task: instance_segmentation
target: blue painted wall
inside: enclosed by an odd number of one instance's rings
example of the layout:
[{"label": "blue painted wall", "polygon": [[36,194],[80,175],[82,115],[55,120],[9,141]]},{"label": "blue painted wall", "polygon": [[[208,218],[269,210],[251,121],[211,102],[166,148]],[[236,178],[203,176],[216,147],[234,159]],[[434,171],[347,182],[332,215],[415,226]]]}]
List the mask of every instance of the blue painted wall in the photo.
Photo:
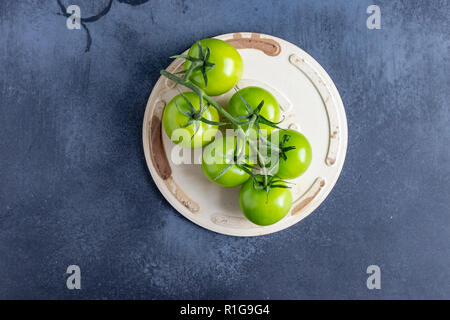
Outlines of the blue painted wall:
[{"label": "blue painted wall", "polygon": [[[92,38],[90,50],[86,53],[87,35],[85,30],[68,30],[57,0],[42,1],[0,1],[0,298],[254,298],[267,299],[336,298],[450,298],[450,134],[449,25],[450,1],[440,1],[347,1],[220,1],[114,0],[108,13],[95,22],[86,24]],[[197,39],[236,31],[251,31],[272,34],[296,44],[312,55],[330,74],[341,94],[347,112],[349,131],[349,148],[341,177],[329,197],[314,213],[300,223],[282,232],[258,238],[233,238],[207,231],[186,220],[167,203],[154,184],[146,168],[141,141],[142,120],[147,99],[160,70],[168,65],[170,55],[181,52]],[[62,5],[79,4],[83,17],[98,15],[110,1],[61,0]],[[69,291],[66,287],[66,267],[71,264],[80,265],[82,272],[82,291]],[[368,290],[366,268],[372,264],[380,265],[382,273],[382,290]],[[381,7],[382,30],[368,30],[366,9],[372,3]]]}]

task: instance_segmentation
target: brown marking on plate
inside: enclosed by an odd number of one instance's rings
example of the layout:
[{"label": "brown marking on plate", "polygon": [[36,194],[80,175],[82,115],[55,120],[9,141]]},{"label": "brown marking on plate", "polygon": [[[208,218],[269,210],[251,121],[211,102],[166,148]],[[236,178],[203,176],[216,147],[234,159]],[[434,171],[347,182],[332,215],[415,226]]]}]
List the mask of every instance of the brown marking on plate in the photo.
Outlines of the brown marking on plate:
[{"label": "brown marking on plate", "polygon": [[171,89],[175,88],[177,83],[172,80],[167,78],[165,81],[165,86],[168,88],[173,88]]},{"label": "brown marking on plate", "polygon": [[336,126],[334,131],[332,132],[331,137],[333,139],[338,138],[338,137],[340,130],[339,126]]},{"label": "brown marking on plate", "polygon": [[164,181],[169,190],[181,204],[193,213],[198,213],[200,209],[200,206],[186,195],[186,194],[178,185],[174,180],[172,176],[165,180]]},{"label": "brown marking on plate", "polygon": [[292,64],[297,65],[295,64],[305,63],[305,61],[303,57],[299,57],[296,55],[295,54],[291,54],[289,57],[289,60]]},{"label": "brown marking on plate", "polygon": [[[308,196],[304,199],[297,205],[293,208],[291,215],[293,216],[297,214],[304,208],[313,201],[313,200],[320,192],[325,185],[325,180],[321,179],[318,187],[317,190],[315,190],[313,194]],[[312,188],[313,188],[316,183],[314,183]]]},{"label": "brown marking on plate", "polygon": [[335,129],[331,135],[332,140],[333,139],[337,137],[338,131],[336,130]]},{"label": "brown marking on plate", "polygon": [[[200,209],[199,205],[187,196],[185,192],[177,185],[172,176],[172,172],[164,147],[162,139],[162,122],[160,117],[153,115],[150,126],[150,133],[149,146],[151,159],[157,173],[167,186],[169,190],[180,203],[193,213],[197,213]],[[162,103],[159,108],[163,107],[166,103]],[[161,111],[162,110],[155,110],[155,112]],[[158,109],[158,104],[156,108]]]},{"label": "brown marking on plate", "polygon": [[243,217],[231,216],[229,216],[224,214],[216,213],[218,214],[214,214],[211,218],[211,221],[215,224],[220,225],[218,226],[231,227],[241,229],[246,229],[250,227],[256,227],[254,224],[250,223],[250,221]]},{"label": "brown marking on plate", "polygon": [[157,172],[161,179],[165,180],[171,177],[172,171],[168,161],[162,141],[161,131],[162,127],[162,123],[160,118],[154,115],[152,118],[150,126],[150,133],[149,146],[151,158],[153,164]]},{"label": "brown marking on plate", "polygon": [[265,38],[261,38],[261,35],[257,33],[252,33],[250,37],[244,37],[239,33],[234,33],[232,39],[225,40],[237,49],[242,49],[251,48],[259,50],[270,56],[275,56],[279,55],[281,51],[281,47],[279,43],[273,39]]},{"label": "brown marking on plate", "polygon": [[339,120],[337,114],[336,102],[333,98],[334,94],[330,90],[330,83],[322,78],[322,76],[318,73],[314,67],[312,67],[308,61],[294,54],[290,54],[289,59],[290,63],[306,75],[314,84],[317,90],[322,98],[328,117],[330,131],[329,132],[329,146],[325,162],[327,166],[331,166],[335,164],[340,145],[339,142]]}]

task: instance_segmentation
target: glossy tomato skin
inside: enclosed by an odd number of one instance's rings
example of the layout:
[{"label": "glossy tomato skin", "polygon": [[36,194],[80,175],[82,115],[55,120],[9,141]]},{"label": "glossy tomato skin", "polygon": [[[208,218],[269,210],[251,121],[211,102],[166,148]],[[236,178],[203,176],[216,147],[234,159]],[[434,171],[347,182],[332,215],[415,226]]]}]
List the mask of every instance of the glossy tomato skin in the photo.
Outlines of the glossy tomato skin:
[{"label": "glossy tomato skin", "polygon": [[[188,118],[177,109],[176,102],[180,108],[188,112],[190,110],[187,103],[181,95],[177,95],[168,103],[164,110],[163,117],[163,123],[165,131],[170,139],[175,143],[182,145],[183,147],[194,148],[201,147],[211,142],[217,132],[218,126],[207,124],[200,122],[200,128],[192,140],[191,138],[195,131],[195,126],[192,124],[185,128],[181,128],[187,123]],[[210,105],[203,114],[203,117],[212,121],[219,121],[219,116],[217,110]],[[199,97],[193,92],[186,92],[184,94],[197,111],[199,108]]]},{"label": "glossy tomato skin", "polygon": [[[243,170],[234,165],[225,173],[217,179],[215,179],[227,166],[231,162],[222,155],[233,156],[236,144],[236,137],[230,136],[223,137],[219,137],[205,148],[202,155],[202,168],[205,175],[209,180],[224,187],[235,187],[242,184],[248,180],[250,176]],[[248,154],[248,146],[246,146],[246,154]]]},{"label": "glossy tomato skin", "polygon": [[[267,199],[267,191],[263,189],[259,190],[255,189],[253,179],[249,179],[241,188],[239,196],[239,202],[241,209],[246,217],[252,222],[258,225],[265,226],[273,224],[284,218],[289,211],[292,205],[292,195],[290,189],[280,188],[271,188]],[[261,176],[257,176],[257,179],[261,179]]]},{"label": "glossy tomato skin", "polygon": [[[210,52],[210,56],[208,61],[215,64],[215,66],[207,71],[207,78],[208,80],[206,88],[202,73],[199,69],[191,75],[190,80],[205,91],[208,95],[213,96],[220,95],[228,91],[234,87],[241,78],[243,73],[243,62],[241,57],[237,50],[232,45],[222,40],[209,38],[207,39],[200,40],[203,49],[209,48]],[[197,58],[199,57],[199,50],[198,45],[196,42],[189,50],[188,55]],[[190,61],[186,61],[184,67],[186,71],[192,63]]]},{"label": "glossy tomato skin", "polygon": [[312,159],[312,149],[310,143],[304,135],[294,130],[288,129],[290,130],[280,130],[272,133],[270,140],[274,140],[274,134],[279,136],[278,140],[280,143],[285,135],[289,135],[289,140],[284,145],[284,147],[294,146],[296,148],[286,152],[287,160],[285,160],[281,157],[279,158],[278,169],[276,175],[283,179],[294,179],[302,175],[310,166]]},{"label": "glossy tomato skin", "polygon": [[[234,116],[239,116],[248,114],[246,107],[240,96],[244,98],[253,109],[257,108],[261,101],[264,100],[264,104],[259,114],[268,120],[274,122],[278,122],[280,119],[280,108],[276,99],[271,93],[264,89],[259,87],[251,86],[242,89],[235,93],[230,100],[227,108],[230,114]],[[261,130],[266,130],[266,133],[269,134],[275,129],[271,127],[263,124],[260,126]],[[248,126],[243,126],[244,130],[246,130]]]}]

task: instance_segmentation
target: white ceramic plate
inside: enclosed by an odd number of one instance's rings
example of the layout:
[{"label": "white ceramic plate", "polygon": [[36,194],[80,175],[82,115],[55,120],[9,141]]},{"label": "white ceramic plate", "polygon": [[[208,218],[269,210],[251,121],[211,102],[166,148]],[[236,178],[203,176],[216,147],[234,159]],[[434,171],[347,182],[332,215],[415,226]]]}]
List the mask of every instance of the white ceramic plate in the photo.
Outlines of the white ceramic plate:
[{"label": "white ceramic plate", "polygon": [[[239,50],[244,62],[244,71],[242,79],[237,86],[241,88],[252,85],[260,86],[270,91],[277,99],[282,109],[285,119],[281,126],[296,129],[307,137],[312,147],[313,154],[312,163],[305,174],[293,181],[295,185],[291,189],[294,201],[291,210],[286,217],[274,225],[262,227],[249,222],[241,212],[238,202],[239,187],[230,189],[221,187],[209,181],[203,174],[200,164],[179,164],[180,160],[180,152],[190,152],[171,143],[162,127],[161,120],[164,107],[178,92],[174,82],[162,77],[158,80],[151,93],[146,108],[143,126],[143,143],[146,160],[151,174],[160,191],[173,207],[184,216],[193,222],[205,228],[219,233],[236,236],[256,236],[277,232],[295,224],[307,216],[320,205],[331,191],[338,178],[345,159],[347,144],[347,123],[343,104],[334,83],[322,67],[308,54],[293,44],[272,36],[253,33],[233,33],[215,37],[227,41]],[[216,101],[225,107],[234,92],[232,91],[217,97]],[[177,59],[166,69],[171,72],[182,70],[183,60]],[[199,163],[201,150],[192,151],[192,157]],[[178,85],[179,89],[186,90]]]}]

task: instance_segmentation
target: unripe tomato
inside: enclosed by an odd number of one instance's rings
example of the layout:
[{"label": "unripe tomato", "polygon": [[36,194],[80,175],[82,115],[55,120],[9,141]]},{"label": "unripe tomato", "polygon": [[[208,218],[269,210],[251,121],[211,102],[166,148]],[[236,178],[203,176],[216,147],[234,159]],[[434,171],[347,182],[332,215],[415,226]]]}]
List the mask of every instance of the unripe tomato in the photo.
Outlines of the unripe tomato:
[{"label": "unripe tomato", "polygon": [[[234,158],[237,138],[232,136],[225,136],[217,139],[206,147],[202,155],[202,168],[204,173],[208,179],[224,187],[235,187],[242,184],[249,179],[250,175],[237,166]],[[228,170],[218,178],[217,178],[227,166],[231,166]],[[245,148],[244,155],[248,155],[248,147],[246,144]],[[245,163],[249,160],[243,159]]]},{"label": "unripe tomato", "polygon": [[[264,89],[259,87],[251,86],[242,89],[235,93],[230,100],[227,109],[231,115],[236,116],[248,115],[249,113],[242,98],[250,105],[253,110],[257,108],[261,101],[265,101],[259,114],[271,122],[278,122],[280,119],[280,108],[275,98],[271,93]],[[266,130],[267,135],[268,134],[275,129],[267,125],[261,124],[260,127],[261,130]],[[248,125],[244,125],[243,128],[245,131],[248,127]]]},{"label": "unripe tomato", "polygon": [[[179,94],[172,99],[167,105],[164,110],[163,117],[163,122],[165,131],[170,139],[176,144],[180,144],[184,147],[198,148],[210,143],[213,139],[218,129],[218,126],[205,123],[197,120],[198,130],[195,134],[196,127],[195,122],[184,128],[185,124],[188,122],[189,118],[179,111],[176,105],[186,112],[190,111],[188,104],[183,97]],[[213,106],[208,106],[202,117],[208,120],[218,122],[219,120],[219,116],[217,111]],[[195,109],[195,110],[199,110],[200,105],[199,98],[195,92],[187,92],[183,94],[190,102]]]},{"label": "unripe tomato", "polygon": [[[290,189],[284,188],[270,188],[268,195],[266,189],[259,189],[255,188],[253,179],[249,179],[241,188],[239,196],[239,204],[245,216],[253,223],[264,226],[273,224],[284,218],[289,211],[292,205],[292,195]],[[261,181],[264,177],[259,175],[255,178]],[[282,181],[277,183],[285,185]]]},{"label": "unripe tomato", "polygon": [[[241,56],[235,48],[227,42],[217,39],[208,38],[200,41],[203,49],[209,48],[210,54],[208,61],[215,64],[215,66],[207,71],[207,86],[205,86],[205,82],[201,70],[195,70],[189,78],[192,82],[204,90],[206,94],[213,96],[220,95],[228,91],[234,87],[241,78],[243,73],[243,62]],[[188,55],[195,58],[199,58],[199,47],[196,42],[189,50]],[[190,67],[191,63],[190,61],[186,60],[184,67],[185,71]]]},{"label": "unripe tomato", "polygon": [[281,130],[273,132],[269,140],[274,141],[275,140],[275,135],[278,135],[278,143],[281,144],[285,136],[289,136],[289,139],[284,143],[283,148],[295,147],[296,148],[285,152],[286,160],[281,156],[279,157],[278,170],[275,169],[276,175],[283,179],[293,179],[298,177],[304,173],[308,168],[312,160],[312,150],[309,142],[304,135],[294,130],[288,129],[290,130]]}]

